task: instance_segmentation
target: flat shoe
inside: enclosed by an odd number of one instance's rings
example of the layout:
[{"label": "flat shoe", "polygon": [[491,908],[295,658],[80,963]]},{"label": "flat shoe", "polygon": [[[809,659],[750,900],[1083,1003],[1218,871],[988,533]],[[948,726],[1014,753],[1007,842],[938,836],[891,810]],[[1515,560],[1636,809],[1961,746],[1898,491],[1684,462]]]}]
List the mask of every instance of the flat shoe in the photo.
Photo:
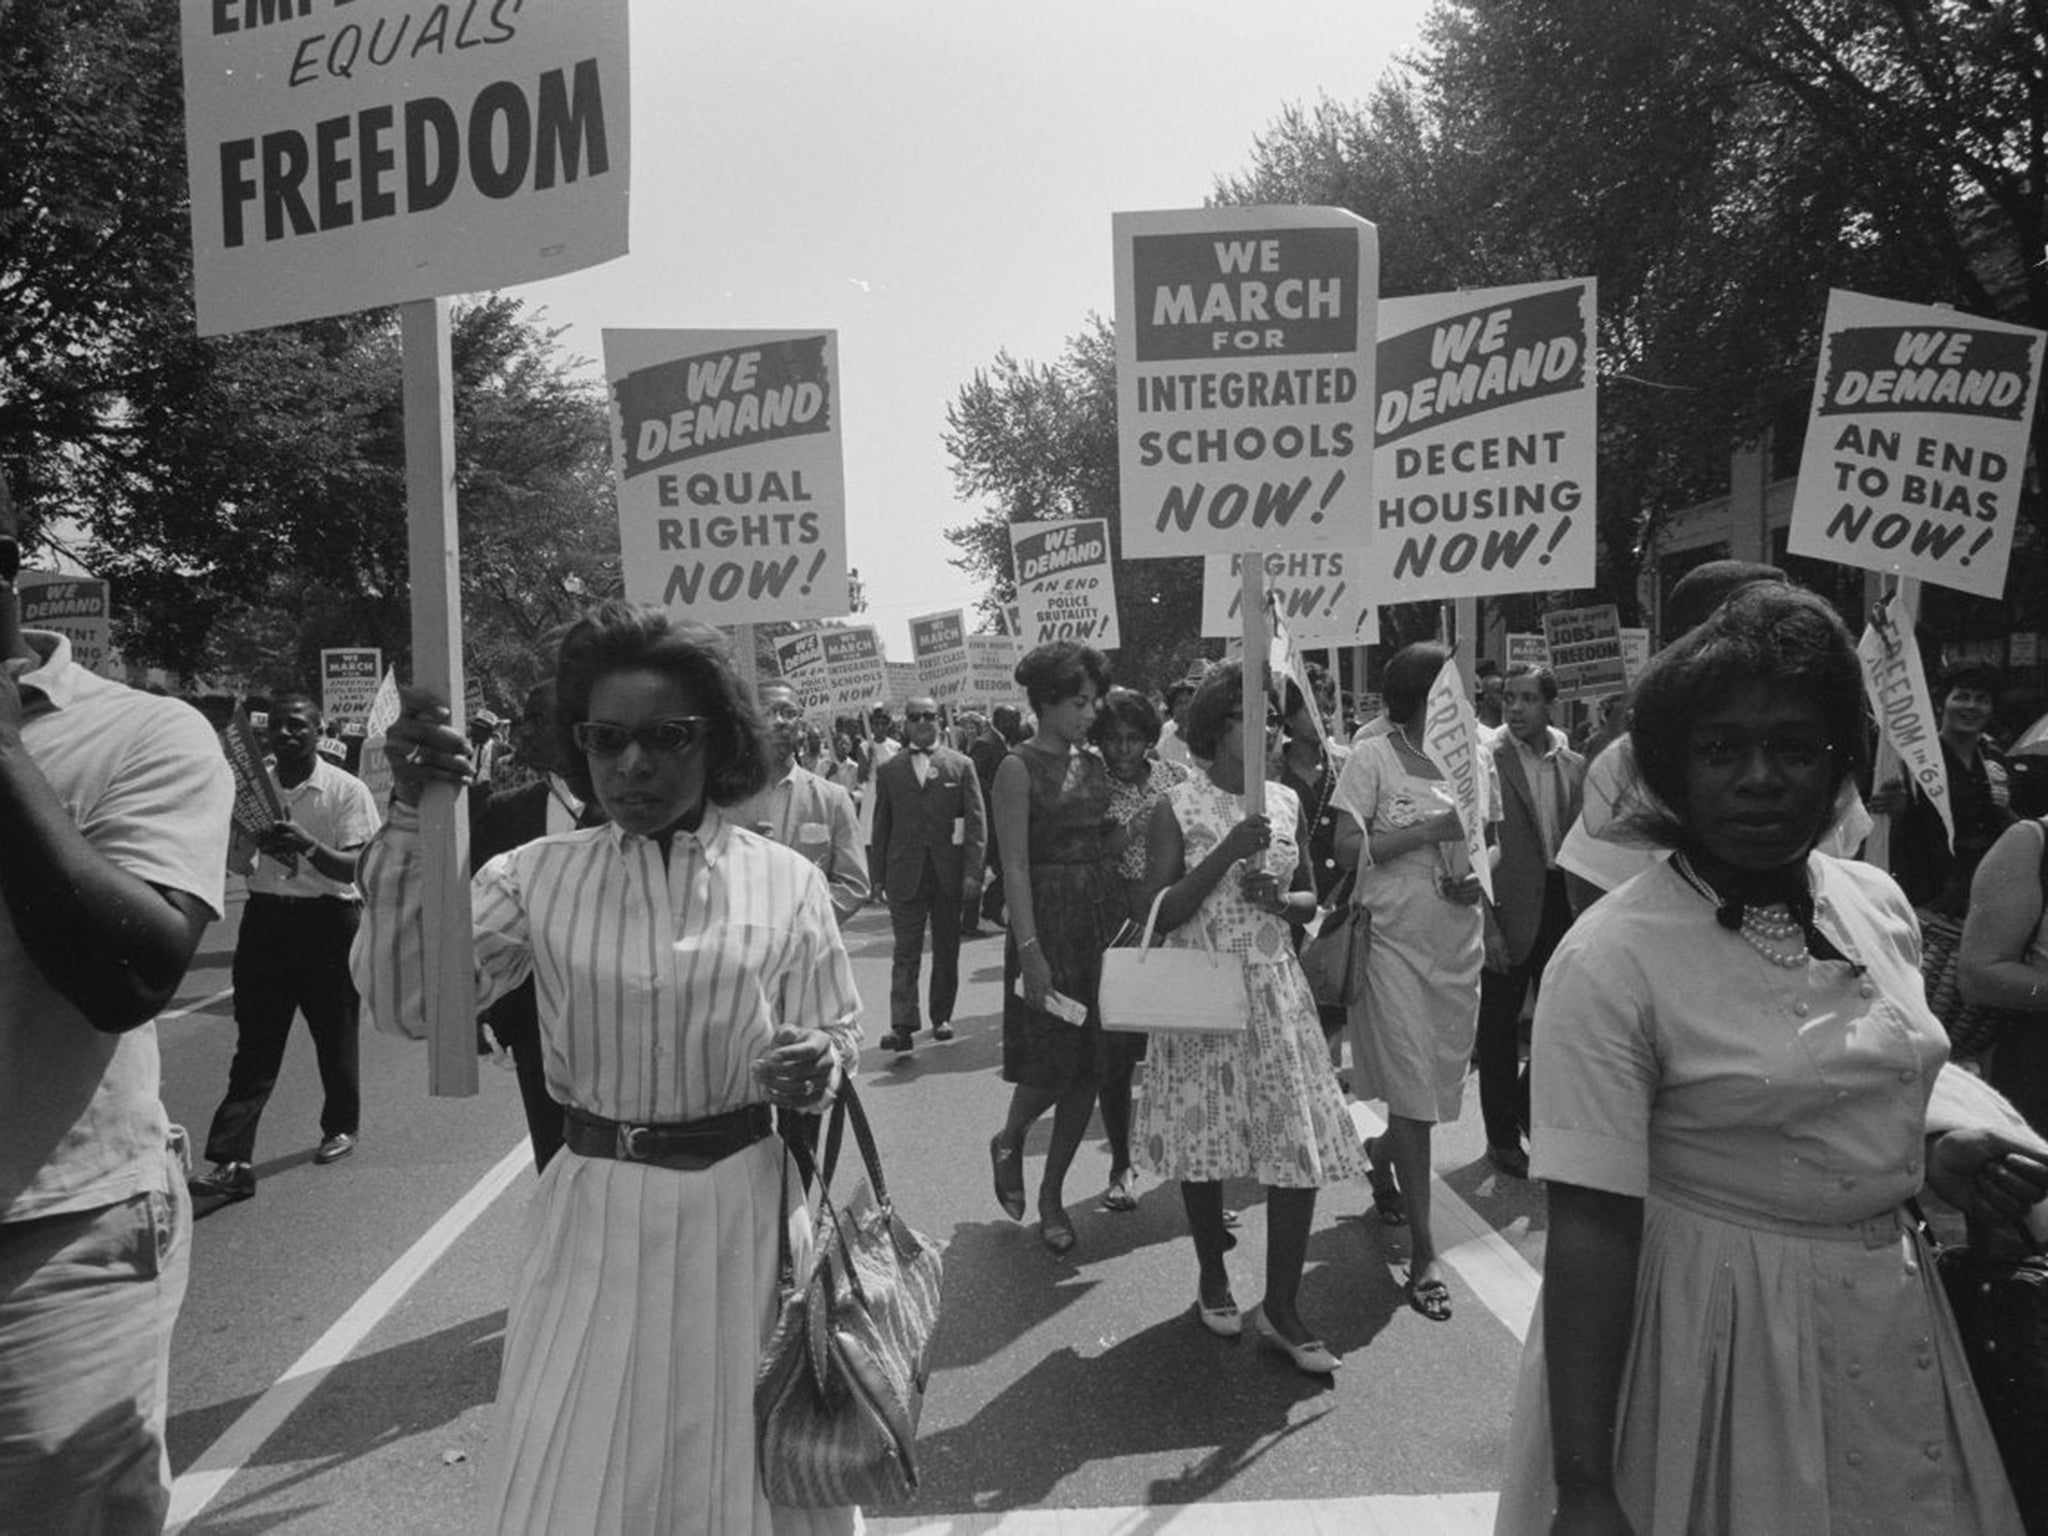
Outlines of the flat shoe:
[{"label": "flat shoe", "polygon": [[1373,1206],[1384,1226],[1394,1227],[1406,1225],[1409,1220],[1404,1200],[1392,1171],[1379,1167],[1375,1152],[1378,1138],[1369,1138],[1363,1144],[1369,1160],[1368,1181],[1371,1190]]},{"label": "flat shoe", "polygon": [[1056,1216],[1049,1218],[1041,1214],[1040,1224],[1042,1242],[1054,1254],[1065,1254],[1076,1245],[1077,1235],[1066,1213],[1062,1211]]},{"label": "flat shoe", "polygon": [[1250,1315],[1251,1326],[1260,1341],[1286,1355],[1299,1371],[1312,1375],[1330,1375],[1338,1369],[1343,1361],[1320,1341],[1311,1340],[1296,1345],[1284,1338],[1266,1317],[1262,1307],[1253,1309]]},{"label": "flat shoe", "polygon": [[1447,1322],[1452,1316],[1451,1298],[1447,1287],[1442,1280],[1432,1277],[1418,1281],[1410,1278],[1404,1282],[1403,1289],[1409,1305],[1414,1310],[1433,1322]]},{"label": "flat shoe", "polygon": [[991,1139],[990,1150],[995,1198],[1002,1209],[1012,1220],[1021,1220],[1025,1212],[1025,1195],[1018,1149],[1005,1147],[999,1132]]},{"label": "flat shoe", "polygon": [[1126,1213],[1135,1211],[1138,1207],[1138,1201],[1129,1186],[1128,1180],[1120,1180],[1111,1183],[1105,1191],[1100,1201],[1101,1208],[1108,1211]]},{"label": "flat shoe", "polygon": [[933,1025],[932,1030],[933,1039],[938,1042],[952,1042],[956,1037],[955,1029],[948,1023],[942,1022]]},{"label": "flat shoe", "polygon": [[1196,1308],[1199,1320],[1206,1329],[1216,1336],[1224,1338],[1236,1338],[1241,1335],[1243,1326],[1242,1316],[1234,1300],[1222,1306],[1213,1308],[1206,1305],[1198,1294]]},{"label": "flat shoe", "polygon": [[1485,1155],[1487,1163],[1500,1173],[1513,1178],[1525,1180],[1530,1176],[1529,1158],[1526,1152],[1518,1145],[1489,1145]]}]

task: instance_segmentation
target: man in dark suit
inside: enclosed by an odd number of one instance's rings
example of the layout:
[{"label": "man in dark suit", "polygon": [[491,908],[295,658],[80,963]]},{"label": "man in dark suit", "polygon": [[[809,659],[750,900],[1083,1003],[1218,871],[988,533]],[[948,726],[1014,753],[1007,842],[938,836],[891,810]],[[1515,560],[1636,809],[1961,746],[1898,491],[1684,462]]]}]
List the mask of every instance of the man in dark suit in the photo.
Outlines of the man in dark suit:
[{"label": "man in dark suit", "polygon": [[[513,727],[512,752],[540,777],[519,787],[494,794],[485,786],[471,790],[471,867],[480,869],[489,859],[539,837],[597,825],[603,821],[601,810],[580,800],[556,771],[552,681],[530,690],[521,719]],[[533,981],[528,980],[489,1006],[483,1017],[498,1041],[512,1055],[538,1172],[544,1168],[563,1143],[563,1107],[550,1093],[546,1082]]]},{"label": "man in dark suit", "polygon": [[1548,668],[1519,662],[1506,673],[1502,699],[1505,726],[1492,747],[1504,809],[1499,828],[1500,855],[1493,872],[1494,901],[1487,914],[1486,948],[1477,1039],[1479,1087],[1490,1164],[1513,1177],[1528,1177],[1528,1158],[1521,1142],[1529,1111],[1527,1076],[1520,1066],[1520,1018],[1523,1002],[1570,924],[1572,915],[1556,852],[1578,813],[1586,763],[1550,722],[1558,684]]},{"label": "man in dark suit", "polygon": [[981,787],[969,757],[938,742],[938,708],[931,696],[912,698],[905,713],[905,748],[876,770],[874,837],[877,882],[887,899],[894,932],[890,1032],[882,1038],[884,1048],[908,1054],[919,1025],[917,992],[925,932],[928,924],[933,945],[929,1013],[934,1040],[952,1040],[951,1018],[958,990],[958,959],[963,919],[979,906],[987,822]]}]

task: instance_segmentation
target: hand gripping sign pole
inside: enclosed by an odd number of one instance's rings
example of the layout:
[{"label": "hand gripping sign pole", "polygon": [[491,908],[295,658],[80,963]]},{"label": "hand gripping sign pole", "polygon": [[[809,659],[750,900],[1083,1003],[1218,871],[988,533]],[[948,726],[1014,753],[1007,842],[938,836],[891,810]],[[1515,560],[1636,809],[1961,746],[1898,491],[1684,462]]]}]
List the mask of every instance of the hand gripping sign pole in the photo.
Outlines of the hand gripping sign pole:
[{"label": "hand gripping sign pole", "polygon": [[[431,298],[400,304],[414,675],[417,680],[457,706],[464,696],[461,644],[448,299]],[[427,787],[420,802],[430,1047],[429,1092],[438,1096],[470,1096],[477,1091],[472,926],[468,879],[466,790],[436,783]]]},{"label": "hand gripping sign pole", "polygon": [[1265,597],[1265,566],[1263,553],[1247,553],[1240,560],[1242,588],[1240,606],[1243,642],[1241,710],[1244,724],[1241,733],[1244,815],[1248,817],[1264,814],[1264,785],[1266,770],[1266,679],[1269,647]]}]

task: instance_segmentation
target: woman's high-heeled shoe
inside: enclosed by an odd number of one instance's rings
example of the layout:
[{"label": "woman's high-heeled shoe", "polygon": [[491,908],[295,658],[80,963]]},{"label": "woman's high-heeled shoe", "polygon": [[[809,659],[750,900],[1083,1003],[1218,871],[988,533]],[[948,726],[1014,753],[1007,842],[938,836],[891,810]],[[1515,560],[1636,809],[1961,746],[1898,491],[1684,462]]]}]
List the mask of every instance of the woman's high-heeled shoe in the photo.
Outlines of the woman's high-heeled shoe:
[{"label": "woman's high-heeled shoe", "polygon": [[998,1132],[990,1141],[990,1150],[994,1194],[999,1206],[1013,1220],[1021,1220],[1025,1214],[1026,1202],[1019,1147],[1005,1145],[1002,1133]]}]

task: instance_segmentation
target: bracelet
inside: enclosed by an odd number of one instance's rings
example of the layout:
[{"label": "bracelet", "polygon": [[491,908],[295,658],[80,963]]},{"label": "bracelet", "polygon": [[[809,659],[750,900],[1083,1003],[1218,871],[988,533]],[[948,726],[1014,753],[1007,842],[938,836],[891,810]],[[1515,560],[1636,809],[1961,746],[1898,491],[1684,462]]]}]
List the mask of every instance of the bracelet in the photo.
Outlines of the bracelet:
[{"label": "bracelet", "polygon": [[1027,939],[1020,941],[1018,946],[1020,953],[1024,950],[1037,947],[1039,942],[1038,938],[1035,935]]}]

